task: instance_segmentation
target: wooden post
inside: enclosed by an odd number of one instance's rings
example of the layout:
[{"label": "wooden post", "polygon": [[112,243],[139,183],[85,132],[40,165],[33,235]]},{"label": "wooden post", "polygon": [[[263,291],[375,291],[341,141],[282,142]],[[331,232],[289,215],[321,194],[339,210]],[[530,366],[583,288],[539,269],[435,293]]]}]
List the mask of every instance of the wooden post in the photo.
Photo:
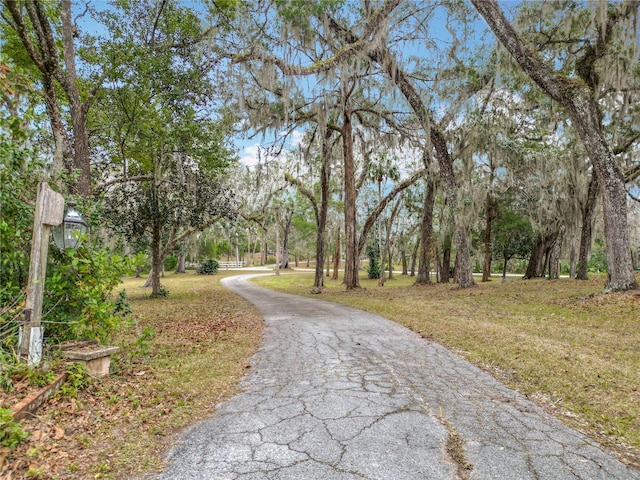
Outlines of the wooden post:
[{"label": "wooden post", "polygon": [[19,344],[19,353],[20,357],[27,360],[29,364],[37,365],[41,362],[43,332],[41,324],[42,309],[49,239],[51,227],[62,224],[64,213],[64,199],[62,195],[50,189],[46,182],[40,182],[38,186],[31,250],[29,276],[25,306],[25,317]]}]

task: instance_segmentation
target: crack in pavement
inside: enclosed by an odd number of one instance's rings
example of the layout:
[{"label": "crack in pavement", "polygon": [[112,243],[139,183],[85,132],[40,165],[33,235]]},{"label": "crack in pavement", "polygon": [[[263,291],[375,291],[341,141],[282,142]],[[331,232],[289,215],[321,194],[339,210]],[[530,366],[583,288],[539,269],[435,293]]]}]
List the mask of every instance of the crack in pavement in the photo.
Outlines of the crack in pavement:
[{"label": "crack in pavement", "polygon": [[241,381],[242,392],[221,404],[213,417],[186,431],[179,444],[170,451],[166,471],[149,478],[167,479],[254,480],[321,479],[354,480],[500,480],[525,479],[640,480],[640,472],[619,462],[590,439],[569,428],[520,395],[456,355],[387,319],[326,301],[293,296],[263,289],[248,282],[248,275],[225,278],[225,286],[254,303],[264,315],[266,327],[263,345],[252,359],[252,371]]}]

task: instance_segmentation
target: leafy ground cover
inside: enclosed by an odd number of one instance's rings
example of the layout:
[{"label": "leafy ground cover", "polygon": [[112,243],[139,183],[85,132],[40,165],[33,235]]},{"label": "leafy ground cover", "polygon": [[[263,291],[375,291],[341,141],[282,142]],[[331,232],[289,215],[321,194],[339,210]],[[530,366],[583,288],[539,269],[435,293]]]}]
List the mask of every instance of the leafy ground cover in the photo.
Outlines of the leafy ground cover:
[{"label": "leafy ground cover", "polygon": [[36,478],[41,479],[114,478],[136,478],[160,468],[167,448],[177,439],[176,434],[180,429],[210,415],[221,400],[234,393],[238,379],[249,369],[248,358],[256,349],[261,339],[263,322],[257,310],[246,301],[228,292],[219,282],[224,275],[209,276],[190,273],[186,275],[167,275],[162,284],[170,291],[167,299],[148,300],[149,290],[140,288],[145,279],[125,279],[124,283],[133,311],[135,325],[125,331],[114,343],[122,347],[122,353],[112,360],[112,376],[86,384],[77,370],[72,371],[71,380],[37,412],[35,417],[21,422],[20,426],[29,435],[12,453],[6,448],[0,451],[0,479]]},{"label": "leafy ground cover", "polygon": [[[383,287],[377,286],[377,280],[361,280],[362,289],[346,292],[339,281],[329,281],[319,298],[341,303],[379,314],[398,322],[421,334],[425,338],[442,344],[494,375],[511,387],[523,393],[573,427],[583,431],[617,453],[622,460],[640,468],[640,291],[603,293],[604,276],[593,275],[589,281],[557,280],[513,280],[503,284],[497,279],[470,289],[459,290],[452,284],[436,284],[418,287],[413,285],[413,277],[396,276]],[[256,278],[256,283],[294,294],[308,295],[314,278],[309,274]]]}]

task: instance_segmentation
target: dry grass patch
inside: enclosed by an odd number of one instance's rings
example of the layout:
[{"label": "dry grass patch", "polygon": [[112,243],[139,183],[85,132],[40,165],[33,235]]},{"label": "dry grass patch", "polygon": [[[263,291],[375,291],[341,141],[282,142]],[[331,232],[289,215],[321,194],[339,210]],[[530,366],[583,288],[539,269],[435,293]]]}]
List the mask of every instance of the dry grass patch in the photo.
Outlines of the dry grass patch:
[{"label": "dry grass patch", "polygon": [[211,415],[219,402],[235,392],[237,383],[249,366],[247,359],[257,348],[262,338],[263,319],[251,304],[226,290],[219,282],[224,275],[201,276],[190,273],[186,275],[169,274],[162,282],[169,291],[169,298],[149,300],[149,290],[140,288],[145,279],[125,279],[124,284],[136,319],[135,326],[127,330],[115,343],[122,347],[122,354],[112,362],[112,375],[107,379],[96,381],[76,398],[62,397],[52,399],[39,411],[36,418],[23,422],[23,427],[32,434],[9,458],[4,473],[13,472],[13,478],[47,478],[66,479],[89,478],[138,478],[161,467],[165,451],[176,439],[178,430]]},{"label": "dry grass patch", "polygon": [[[567,423],[586,432],[617,452],[627,462],[640,468],[640,291],[603,294],[604,277],[594,275],[591,280],[584,282],[568,280],[517,280],[503,284],[498,280],[480,284],[475,289],[457,290],[454,285],[413,286],[413,278],[397,276],[384,287],[378,287],[376,281],[361,280],[362,289],[347,293],[339,282],[329,282],[320,298],[346,304],[390,318],[455,351],[480,366],[562,418]],[[255,282],[292,293],[308,295],[313,276],[284,275],[279,278],[265,277]]]}]

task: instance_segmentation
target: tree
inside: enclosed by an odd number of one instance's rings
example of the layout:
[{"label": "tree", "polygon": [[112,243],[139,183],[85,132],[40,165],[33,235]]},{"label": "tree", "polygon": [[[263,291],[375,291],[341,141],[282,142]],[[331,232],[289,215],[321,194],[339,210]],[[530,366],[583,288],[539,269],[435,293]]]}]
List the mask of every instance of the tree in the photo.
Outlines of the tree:
[{"label": "tree", "polygon": [[[88,196],[91,191],[91,178],[89,150],[89,134],[87,124],[87,112],[95,95],[100,88],[100,80],[94,79],[94,87],[85,90],[85,100],[81,99],[81,88],[76,69],[76,53],[75,40],[78,30],[72,23],[71,0],[62,0],[59,12],[49,7],[44,3],[34,0],[23,2],[5,0],[2,18],[5,32],[13,33],[39,73],[43,96],[55,141],[54,170],[61,170],[63,164],[71,176],[76,170],[78,174],[71,186],[72,192],[82,196]],[[13,48],[14,55],[19,56],[16,44],[12,42],[11,38],[6,47]],[[68,107],[70,121],[68,126],[63,112]]]},{"label": "tree", "polygon": [[492,248],[494,256],[503,260],[503,264],[502,281],[505,282],[507,266],[510,259],[517,256],[524,257],[529,254],[533,243],[533,232],[529,220],[524,216],[505,208],[496,218],[493,225],[494,230],[493,235]]},{"label": "tree", "polygon": [[[602,186],[605,233],[607,244],[608,279],[605,288],[609,290],[629,290],[637,287],[632,265],[628,232],[625,184],[623,174],[610,146],[602,131],[602,114],[594,97],[593,85],[584,78],[575,79],[555,70],[522,40],[505,16],[496,0],[470,0],[487,22],[497,37],[521,67],[546,94],[564,107],[576,128],[593,164]],[[606,6],[605,20],[599,23],[600,34],[597,46],[587,50],[580,62],[575,65],[577,73],[590,70],[591,66],[604,55],[614,38],[614,33],[619,23],[631,21],[637,8],[636,2],[625,2]]]},{"label": "tree", "polygon": [[102,115],[94,119],[100,145],[110,160],[100,165],[107,180],[98,189],[108,192],[105,213],[129,241],[146,238],[152,254],[151,286],[153,296],[160,295],[160,275],[164,259],[178,243],[209,226],[220,218],[234,216],[232,194],[224,185],[223,172],[235,158],[226,144],[234,120],[230,112],[215,105],[224,92],[212,84],[210,51],[195,47],[202,42],[204,34],[197,19],[197,13],[174,2],[164,2],[153,11],[143,2],[124,2],[116,8],[101,13],[104,23],[109,27],[110,37],[103,41],[101,54],[111,67],[107,72],[105,90],[100,98]]}]

